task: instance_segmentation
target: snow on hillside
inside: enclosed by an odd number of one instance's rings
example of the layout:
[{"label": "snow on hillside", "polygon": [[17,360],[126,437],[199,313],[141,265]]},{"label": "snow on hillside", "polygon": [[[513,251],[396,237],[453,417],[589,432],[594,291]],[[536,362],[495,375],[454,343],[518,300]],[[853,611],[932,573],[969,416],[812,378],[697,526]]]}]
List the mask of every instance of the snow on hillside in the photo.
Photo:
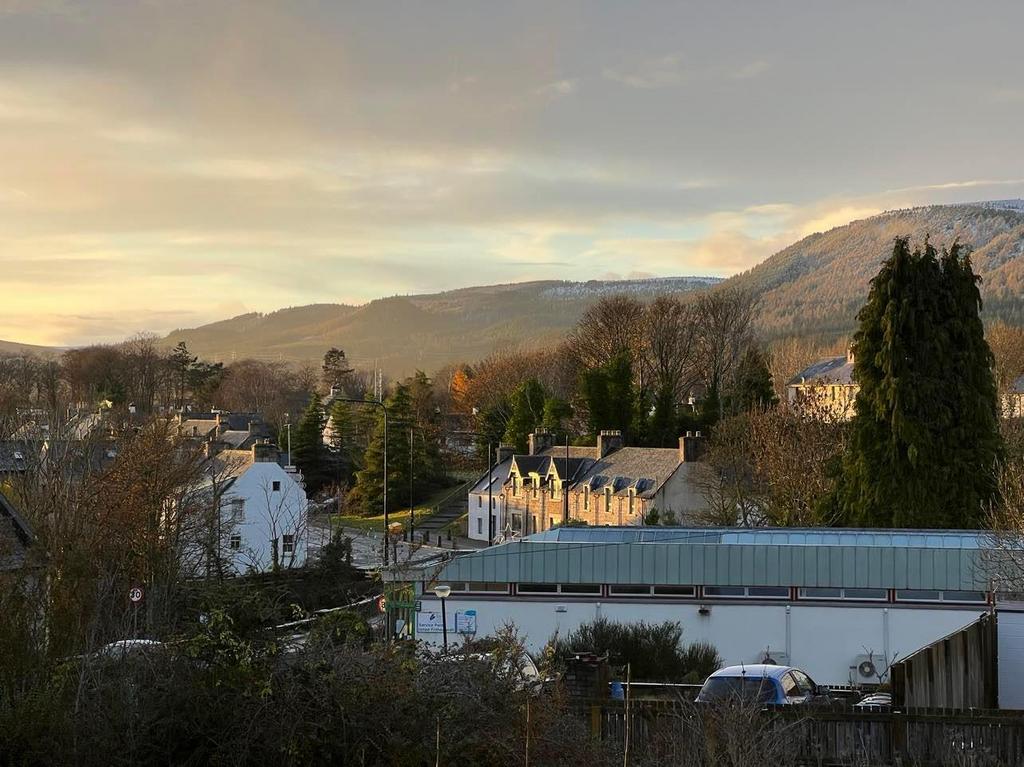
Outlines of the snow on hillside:
[{"label": "snow on hillside", "polygon": [[673,292],[684,292],[698,290],[721,282],[722,278],[696,276],[639,279],[635,280],[596,281],[568,283],[547,288],[541,291],[539,295],[546,298],[581,300],[616,294],[630,294],[640,296],[655,296]]}]

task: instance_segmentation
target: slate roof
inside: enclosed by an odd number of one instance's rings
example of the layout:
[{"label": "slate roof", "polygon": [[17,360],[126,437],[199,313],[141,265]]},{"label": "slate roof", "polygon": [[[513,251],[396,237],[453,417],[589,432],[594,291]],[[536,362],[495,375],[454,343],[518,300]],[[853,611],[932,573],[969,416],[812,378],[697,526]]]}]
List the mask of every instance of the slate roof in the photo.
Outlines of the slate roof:
[{"label": "slate roof", "polygon": [[500,493],[502,487],[508,479],[513,458],[509,458],[499,463],[494,465],[490,472],[484,472],[475,485],[471,488],[469,492],[475,494],[487,494],[488,479],[491,478],[493,487],[492,493],[496,494]]},{"label": "slate roof", "polygon": [[852,385],[854,364],[844,355],[818,361],[799,373],[789,381],[789,385],[796,385],[812,383]]},{"label": "slate roof", "polygon": [[5,440],[0,442],[0,474],[13,474],[25,472],[34,459],[38,463],[40,445],[34,446],[25,440]]},{"label": "slate roof", "polygon": [[[654,495],[661,486],[680,467],[679,450],[672,448],[623,447],[594,462],[577,479],[579,489],[588,484],[592,492],[603,492],[605,487],[611,486],[614,494],[625,494],[631,486],[639,497],[649,497]],[[638,483],[639,479],[648,481]]]},{"label": "slate roof", "polygon": [[0,491],[0,571],[16,569],[24,564],[27,550],[34,540],[34,535],[27,523],[19,514],[6,496]]}]

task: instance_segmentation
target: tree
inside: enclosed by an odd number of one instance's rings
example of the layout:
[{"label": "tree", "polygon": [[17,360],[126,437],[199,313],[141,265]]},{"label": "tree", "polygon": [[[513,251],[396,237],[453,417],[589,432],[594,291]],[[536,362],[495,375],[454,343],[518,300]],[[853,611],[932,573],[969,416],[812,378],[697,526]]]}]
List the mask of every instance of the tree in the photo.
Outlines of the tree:
[{"label": "tree", "polygon": [[[396,385],[385,403],[388,411],[388,510],[407,508],[410,504],[434,491],[443,480],[444,471],[437,443],[431,431],[431,421],[417,421],[417,401],[413,392],[431,392],[428,379],[420,373]],[[383,508],[384,418],[382,412],[378,417],[373,436],[363,456],[363,468],[356,473],[356,483],[348,499],[353,508],[366,515],[380,514]],[[428,403],[420,402],[425,418],[430,410]],[[410,497],[411,490],[416,496]]]},{"label": "tree", "polygon": [[637,401],[633,387],[632,360],[628,353],[622,350],[600,367],[582,372],[580,380],[580,394],[586,406],[588,417],[588,424],[591,434],[596,434],[605,429],[616,429],[622,431],[626,439],[636,425]]},{"label": "tree", "polygon": [[189,352],[185,340],[178,343],[168,356],[168,364],[172,372],[176,405],[179,409],[183,407],[187,387],[189,379],[189,371],[198,358]]},{"label": "tree", "polygon": [[698,298],[696,311],[699,328],[699,354],[703,380],[707,387],[721,393],[725,385],[750,342],[754,303],[751,295],[743,290],[730,288],[717,290],[702,295]]},{"label": "tree", "polygon": [[573,409],[569,403],[557,397],[547,397],[544,402],[542,422],[542,426],[550,432],[555,433],[565,433],[565,421],[573,416]]},{"label": "tree", "polygon": [[749,346],[744,352],[737,365],[729,396],[729,410],[734,413],[745,412],[760,408],[767,408],[776,404],[777,399],[773,388],[771,374],[766,357],[756,346]]},{"label": "tree", "polygon": [[856,400],[850,444],[843,461],[843,476],[837,495],[840,508],[850,523],[869,526],[930,527],[977,527],[987,506],[996,496],[996,468],[1001,452],[991,354],[984,337],[980,316],[980,297],[969,257],[957,243],[938,260],[935,248],[926,241],[923,248],[911,252],[906,238],[897,238],[891,255],[872,282],[867,302],[858,315],[859,327],[854,339],[854,377],[860,387]]},{"label": "tree", "polygon": [[528,435],[534,432],[543,421],[545,403],[546,399],[545,392],[536,378],[531,378],[520,385],[512,395],[512,410],[503,438],[503,442],[515,447],[516,451],[520,453],[526,453],[528,444]]},{"label": "tree", "polygon": [[314,396],[309,402],[297,427],[292,433],[292,461],[302,472],[307,488],[312,492],[318,491],[331,479],[330,458],[323,437],[325,425],[325,415],[318,399]]},{"label": "tree", "polygon": [[348,382],[353,371],[348,362],[344,351],[333,347],[325,353],[323,360],[321,381],[327,391],[343,388]]}]

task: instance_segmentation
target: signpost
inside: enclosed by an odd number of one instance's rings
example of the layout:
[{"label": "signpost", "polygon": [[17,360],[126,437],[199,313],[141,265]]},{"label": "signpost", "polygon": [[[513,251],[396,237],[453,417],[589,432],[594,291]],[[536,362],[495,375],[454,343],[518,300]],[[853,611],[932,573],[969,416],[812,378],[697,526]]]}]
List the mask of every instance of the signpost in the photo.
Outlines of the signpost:
[{"label": "signpost", "polygon": [[143,589],[139,586],[135,586],[130,589],[128,596],[132,606],[133,637],[138,638],[138,609],[144,595]]}]

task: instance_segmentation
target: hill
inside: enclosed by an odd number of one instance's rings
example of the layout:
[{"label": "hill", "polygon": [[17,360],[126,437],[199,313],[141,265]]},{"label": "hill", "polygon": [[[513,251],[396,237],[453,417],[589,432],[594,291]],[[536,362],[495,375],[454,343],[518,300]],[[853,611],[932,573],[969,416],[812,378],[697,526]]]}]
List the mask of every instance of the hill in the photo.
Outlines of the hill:
[{"label": "hill", "polygon": [[32,355],[40,357],[52,357],[58,355],[64,349],[57,347],[51,347],[0,340],[0,354],[5,356],[10,355],[18,356],[25,355]]},{"label": "hill", "polygon": [[467,288],[440,293],[382,298],[361,306],[322,304],[290,308],[266,314],[251,313],[196,328],[175,330],[165,338],[170,345],[184,340],[192,352],[206,359],[230,361],[247,357],[318,363],[327,349],[335,345],[344,349],[353,365],[366,368],[378,365],[391,376],[404,376],[420,369],[431,372],[449,363],[480,358],[504,346],[541,345],[558,340],[591,304],[606,294],[629,293],[643,298],[696,291],[721,282],[715,277],[675,277],[638,280],[574,282],[544,281]]},{"label": "hill", "polygon": [[751,289],[759,298],[759,320],[767,338],[794,335],[829,340],[851,333],[855,326],[855,315],[866,299],[870,280],[876,274],[882,261],[892,252],[892,240],[899,235],[910,235],[914,245],[928,236],[936,246],[950,245],[955,238],[972,247],[973,266],[982,278],[985,318],[1024,324],[1024,200],[1001,201],[896,210],[808,236],[771,257],[750,270],[727,279],[726,284]]}]

